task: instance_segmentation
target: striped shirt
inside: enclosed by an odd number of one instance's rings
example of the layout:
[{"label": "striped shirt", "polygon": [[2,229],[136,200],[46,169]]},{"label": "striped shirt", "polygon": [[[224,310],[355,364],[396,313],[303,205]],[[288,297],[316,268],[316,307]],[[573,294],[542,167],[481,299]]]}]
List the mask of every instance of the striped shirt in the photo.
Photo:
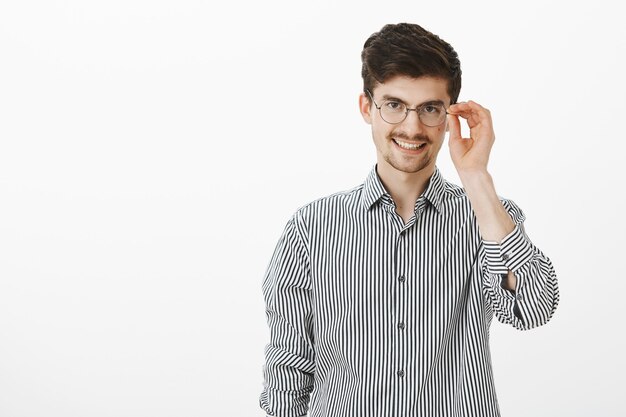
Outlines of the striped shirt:
[{"label": "striped shirt", "polygon": [[[260,398],[261,408],[272,417],[336,417],[499,416],[489,346],[489,328],[494,314],[502,322],[524,331],[546,323],[553,314],[558,302],[558,289],[554,269],[549,259],[531,243],[523,229],[524,214],[511,200],[501,200],[517,226],[499,243],[482,240],[469,200],[463,189],[446,181],[437,169],[415,205],[415,215],[405,224],[395,210],[395,204],[381,182],[374,167],[364,183],[356,188],[317,200],[299,209],[288,222],[273,254],[263,282],[263,290],[271,339],[265,350],[264,388]],[[514,271],[517,281],[515,291],[504,289],[501,283],[509,270]]]}]

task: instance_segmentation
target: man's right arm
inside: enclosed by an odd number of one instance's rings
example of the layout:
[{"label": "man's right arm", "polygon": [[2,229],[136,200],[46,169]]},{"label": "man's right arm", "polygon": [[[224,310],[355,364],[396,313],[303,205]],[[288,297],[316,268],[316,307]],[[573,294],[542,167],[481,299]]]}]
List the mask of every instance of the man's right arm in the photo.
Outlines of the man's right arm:
[{"label": "man's right arm", "polygon": [[263,293],[266,305],[266,312],[270,333],[270,341],[265,349],[264,388],[260,398],[261,408],[271,417],[299,417],[307,414],[309,399],[313,386],[313,377],[315,366],[313,344],[313,322],[311,304],[310,265],[308,251],[294,217],[288,222],[275,250],[267,270],[263,283]]}]

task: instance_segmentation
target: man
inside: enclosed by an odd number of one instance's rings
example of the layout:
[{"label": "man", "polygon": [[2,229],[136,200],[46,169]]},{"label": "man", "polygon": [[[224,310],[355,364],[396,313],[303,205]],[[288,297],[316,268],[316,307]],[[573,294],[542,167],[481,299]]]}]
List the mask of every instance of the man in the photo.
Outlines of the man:
[{"label": "man", "polygon": [[[474,101],[457,103],[461,85],[460,61],[452,46],[415,24],[387,25],[367,40],[362,51],[364,90],[359,99],[361,115],[371,127],[378,161],[361,186],[314,201],[298,210],[288,222],[272,258],[263,283],[271,340],[266,349],[265,382],[260,402],[267,415],[279,417],[310,417],[469,416],[499,416],[489,349],[489,327],[493,316],[519,329],[529,329],[548,322],[558,303],[557,281],[552,264],[530,241],[523,230],[524,213],[511,201],[498,197],[486,165],[495,138],[490,112]],[[463,189],[444,180],[434,164],[448,131],[451,158],[463,184]],[[470,138],[461,138],[460,118],[470,126]]]}]

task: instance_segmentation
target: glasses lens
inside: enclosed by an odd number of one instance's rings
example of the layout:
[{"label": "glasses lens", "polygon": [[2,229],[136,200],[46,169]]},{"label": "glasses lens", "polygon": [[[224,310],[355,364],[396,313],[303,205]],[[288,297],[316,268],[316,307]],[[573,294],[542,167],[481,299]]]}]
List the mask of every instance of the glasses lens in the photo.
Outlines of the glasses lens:
[{"label": "glasses lens", "polygon": [[421,122],[426,125],[431,127],[438,126],[443,123],[446,117],[446,111],[444,106],[440,104],[429,104],[422,107],[419,112],[419,117]]},{"label": "glasses lens", "polygon": [[406,115],[406,106],[402,103],[395,101],[384,101],[381,105],[380,110],[381,116],[386,122],[394,124],[401,123],[405,119]]}]

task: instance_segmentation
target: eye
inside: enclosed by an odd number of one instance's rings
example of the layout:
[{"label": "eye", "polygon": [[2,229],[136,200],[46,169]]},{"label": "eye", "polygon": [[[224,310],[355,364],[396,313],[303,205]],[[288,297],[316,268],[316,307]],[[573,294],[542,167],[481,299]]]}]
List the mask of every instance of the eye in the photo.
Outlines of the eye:
[{"label": "eye", "polygon": [[383,103],[384,109],[393,112],[401,112],[405,111],[405,105],[402,103],[395,101],[387,101]]},{"label": "eye", "polygon": [[422,108],[422,112],[423,112],[427,114],[431,114],[435,115],[436,114],[440,114],[443,110],[443,106],[439,105],[429,104],[430,105],[426,105]]},{"label": "eye", "polygon": [[424,112],[425,113],[436,113],[442,110],[437,106],[430,104],[427,105],[421,108]]}]

